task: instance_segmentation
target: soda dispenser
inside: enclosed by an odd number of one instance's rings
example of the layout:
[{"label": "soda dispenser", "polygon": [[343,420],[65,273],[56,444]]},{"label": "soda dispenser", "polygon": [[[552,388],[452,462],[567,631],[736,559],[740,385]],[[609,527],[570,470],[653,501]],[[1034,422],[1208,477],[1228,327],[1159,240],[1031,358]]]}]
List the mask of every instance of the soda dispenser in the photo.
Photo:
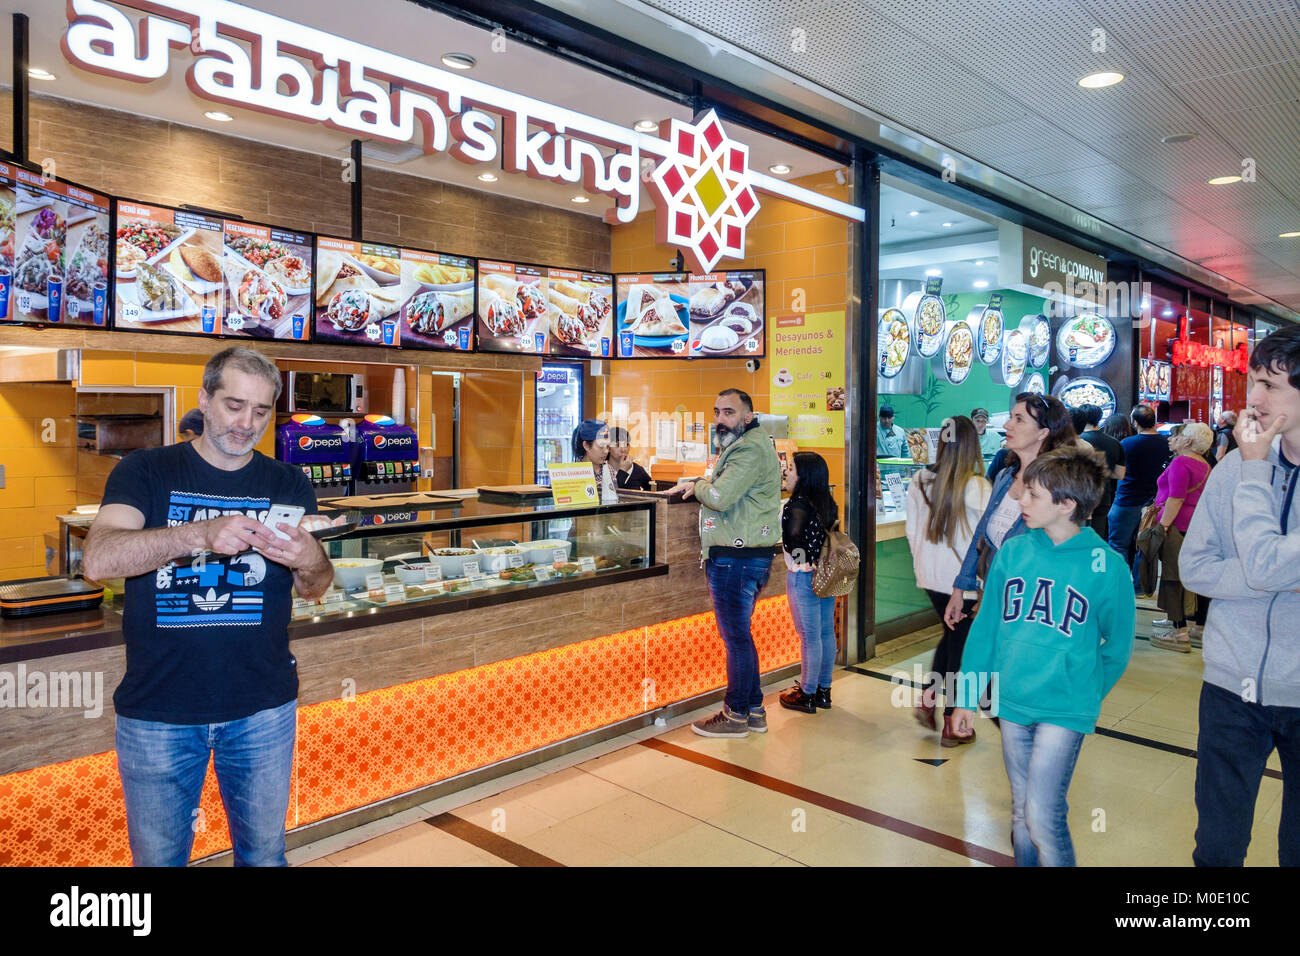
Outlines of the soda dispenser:
[{"label": "soda dispenser", "polygon": [[353,449],[342,427],[327,423],[321,416],[305,413],[294,415],[277,429],[276,454],[278,459],[301,468],[311,483],[318,499],[348,495],[351,491],[353,464]]},{"label": "soda dispenser", "polygon": [[389,416],[377,414],[366,415],[356,426],[356,441],[353,462],[355,494],[378,494],[415,491],[419,472],[419,448],[416,433],[411,428],[398,424]]}]

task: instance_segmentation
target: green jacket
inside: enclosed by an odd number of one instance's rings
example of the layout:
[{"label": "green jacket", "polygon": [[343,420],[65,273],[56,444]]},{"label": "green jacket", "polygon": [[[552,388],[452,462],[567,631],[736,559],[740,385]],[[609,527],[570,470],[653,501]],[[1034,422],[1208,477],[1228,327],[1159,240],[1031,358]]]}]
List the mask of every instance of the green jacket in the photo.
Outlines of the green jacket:
[{"label": "green jacket", "polygon": [[719,455],[711,479],[699,479],[694,485],[694,495],[700,504],[699,526],[702,558],[724,556],[715,549],[761,549],[772,553],[781,543],[780,511],[781,467],[777,454],[767,434],[755,421],[746,431]]}]

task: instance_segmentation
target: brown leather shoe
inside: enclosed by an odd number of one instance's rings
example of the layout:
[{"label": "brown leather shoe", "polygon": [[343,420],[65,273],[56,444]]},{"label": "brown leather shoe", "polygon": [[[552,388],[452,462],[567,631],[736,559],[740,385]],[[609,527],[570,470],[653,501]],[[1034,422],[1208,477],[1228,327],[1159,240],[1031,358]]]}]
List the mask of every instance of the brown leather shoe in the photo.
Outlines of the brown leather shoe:
[{"label": "brown leather shoe", "polygon": [[935,710],[934,706],[928,706],[922,703],[918,703],[914,705],[913,714],[917,722],[927,729],[933,731],[937,729]]},{"label": "brown leather shoe", "polygon": [[805,693],[798,684],[779,695],[779,703],[783,708],[814,715],[817,711],[815,695]]},{"label": "brown leather shoe", "polygon": [[954,733],[952,722],[952,715],[945,715],[943,728],[940,742],[942,747],[954,747],[975,742],[976,734],[973,728],[968,736],[959,736]]}]

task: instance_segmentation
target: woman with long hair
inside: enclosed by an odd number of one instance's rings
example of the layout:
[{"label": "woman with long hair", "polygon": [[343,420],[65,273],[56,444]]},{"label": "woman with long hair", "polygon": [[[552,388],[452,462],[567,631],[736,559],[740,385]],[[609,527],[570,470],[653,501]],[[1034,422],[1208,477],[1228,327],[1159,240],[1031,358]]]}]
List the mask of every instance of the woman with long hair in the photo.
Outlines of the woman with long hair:
[{"label": "woman with long hair", "polygon": [[[994,477],[990,497],[965,554],[943,616],[947,627],[954,628],[970,614],[965,608],[964,592],[979,590],[982,586],[981,566],[985,570],[1004,541],[1026,531],[1018,500],[1023,492],[1022,473],[1037,456],[1057,448],[1076,445],[1077,439],[1069,411],[1059,398],[1024,391],[1017,395],[1004,431],[1007,454],[1001,469]],[[959,737],[958,742],[971,742]]]},{"label": "woman with long hair", "polygon": [[[972,419],[957,415],[944,421],[935,463],[918,472],[910,483],[906,513],[906,533],[913,557],[916,582],[925,592],[942,618],[957,575],[976,526],[987,505],[991,488],[984,475],[980,435]],[[963,602],[964,618],[953,627],[945,623],[922,697],[914,712],[921,725],[935,730],[936,685],[941,680],[945,692],[944,723],[940,744],[951,747],[974,739],[953,735],[951,693],[971,623],[970,612],[976,596],[973,592]]]},{"label": "woman with long hair", "polygon": [[827,464],[821,456],[813,452],[799,451],[794,454],[783,478],[783,488],[791,493],[781,514],[783,552],[787,570],[786,592],[792,616],[801,641],[801,675],[798,684],[778,696],[782,708],[813,714],[818,708],[829,709],[832,672],[837,650],[834,623],[835,597],[818,597],[812,588],[812,580],[827,536],[838,520],[838,507],[831,494]]}]

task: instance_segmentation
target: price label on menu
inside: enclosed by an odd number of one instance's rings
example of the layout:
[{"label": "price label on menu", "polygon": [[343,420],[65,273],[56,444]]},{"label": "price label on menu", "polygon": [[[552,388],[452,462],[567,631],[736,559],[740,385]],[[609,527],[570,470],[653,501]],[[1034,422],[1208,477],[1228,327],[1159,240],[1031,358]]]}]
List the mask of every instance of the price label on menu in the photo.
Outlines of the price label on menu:
[{"label": "price label on menu", "polygon": [[425,582],[430,583],[441,582],[443,577],[442,569],[439,565],[431,564],[425,568]]},{"label": "price label on menu", "polygon": [[580,572],[594,572],[596,569],[595,558],[590,556],[585,556],[578,559],[578,563]]},{"label": "price label on menu", "polygon": [[244,326],[244,321],[243,317],[237,314],[227,315],[226,322],[227,327],[233,331],[240,331]]},{"label": "price label on menu", "polygon": [[22,313],[29,313],[33,311],[33,305],[30,293],[24,292],[20,292],[17,297],[18,311]]},{"label": "price label on menu", "polygon": [[550,568],[539,566],[534,569],[534,576],[538,582],[545,582],[554,579],[554,571]]},{"label": "price label on menu", "polygon": [[371,591],[376,590],[381,590],[384,586],[383,577],[382,573],[375,572],[366,575],[365,582],[366,589]]},{"label": "price label on menu", "polygon": [[386,603],[401,603],[405,601],[405,589],[404,585],[400,583],[386,585],[384,588],[385,599]]},{"label": "price label on menu", "polygon": [[69,300],[67,303],[66,310],[70,319],[74,320],[78,318],[80,313],[80,304],[75,300]]},{"label": "price label on menu", "polygon": [[139,319],[142,311],[138,305],[131,304],[127,304],[122,307],[122,319],[129,321],[135,321]]},{"label": "price label on menu", "polygon": [[517,568],[522,567],[525,563],[525,557],[521,554],[508,555],[508,567],[513,568]]},{"label": "price label on menu", "polygon": [[466,578],[473,578],[480,576],[480,568],[478,560],[468,560],[463,563],[463,573]]}]

